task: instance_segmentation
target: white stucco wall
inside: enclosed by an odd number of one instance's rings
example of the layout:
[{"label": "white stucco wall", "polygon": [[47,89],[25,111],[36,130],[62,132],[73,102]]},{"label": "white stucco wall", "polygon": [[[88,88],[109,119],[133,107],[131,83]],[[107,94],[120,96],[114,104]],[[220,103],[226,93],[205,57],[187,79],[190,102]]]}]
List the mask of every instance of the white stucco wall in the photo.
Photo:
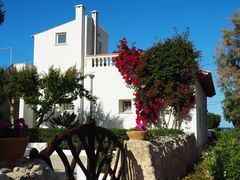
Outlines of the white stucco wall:
[{"label": "white stucco wall", "polygon": [[[133,100],[133,90],[129,89],[126,85],[120,74],[115,66],[111,66],[93,67],[90,66],[91,62],[88,62],[85,70],[86,74],[94,74],[95,76],[93,80],[93,95],[97,96],[98,100],[97,102],[101,104],[103,108],[103,110],[106,115],[109,113],[114,116],[118,116],[123,123],[122,122],[122,127],[127,128],[134,127],[136,126],[135,119],[136,119],[135,108]],[[131,113],[120,113],[119,110],[119,100],[123,100],[126,99],[131,99],[132,101],[132,109]],[[85,79],[85,88],[90,89],[90,78]],[[85,109],[89,109],[89,102],[85,100]]]},{"label": "white stucco wall", "polygon": [[197,141],[198,145],[202,145],[206,143],[208,138],[207,135],[207,102],[207,98],[204,91],[203,90],[200,84],[197,81],[196,86],[196,109],[197,127],[196,133]]},{"label": "white stucco wall", "polygon": [[34,113],[29,105],[25,103],[23,99],[21,98],[20,97],[19,104],[19,118],[24,118],[26,123],[27,124],[29,128],[32,128],[33,127],[35,122]]},{"label": "white stucco wall", "polygon": [[[85,51],[85,55],[93,55],[93,45],[94,47],[93,39],[94,41],[93,37],[94,25],[92,17],[85,16],[85,25],[86,23],[85,32],[86,32],[85,43],[86,48]],[[97,33],[97,53],[100,54],[107,54],[108,52],[108,34],[102,27],[98,26]],[[101,49],[99,46],[99,41],[101,44]]]},{"label": "white stucco wall", "polygon": [[99,44],[100,41],[101,45],[101,49],[99,49],[99,45],[98,48],[98,52],[101,54],[107,54],[108,52],[108,34],[104,29],[99,26],[98,27],[98,37],[97,41],[98,41],[98,46]]},{"label": "white stucco wall", "polygon": [[[36,35],[34,35],[34,64],[38,69],[39,72],[43,72],[41,71],[47,72],[48,68],[54,65],[54,67],[61,68],[62,71],[65,71],[68,67],[72,66],[77,65],[77,67],[80,67],[81,59],[81,52],[79,38],[79,34],[77,26],[81,27],[82,25],[77,21],[75,20],[70,22],[54,28]],[[56,41],[56,33],[60,33],[61,32],[66,32],[66,44],[62,45],[57,45],[55,41]]]},{"label": "white stucco wall", "polygon": [[93,21],[92,17],[90,17],[86,16],[85,19],[86,26],[85,27],[85,33],[86,31],[85,38],[85,55],[92,55],[93,53],[93,43],[94,45],[93,40]]}]

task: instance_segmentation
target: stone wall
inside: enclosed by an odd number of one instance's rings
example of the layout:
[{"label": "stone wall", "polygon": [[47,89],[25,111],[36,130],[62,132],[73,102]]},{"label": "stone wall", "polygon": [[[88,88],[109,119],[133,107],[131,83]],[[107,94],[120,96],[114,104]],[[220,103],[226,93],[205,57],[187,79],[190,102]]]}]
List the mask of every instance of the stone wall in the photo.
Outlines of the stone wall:
[{"label": "stone wall", "polygon": [[129,140],[125,142],[126,156],[125,175],[125,179],[130,180],[136,179],[139,180],[145,179],[146,180],[173,180],[183,176],[187,171],[188,167],[196,160],[199,155],[199,152],[196,145],[196,140],[193,134],[189,135],[185,134],[177,137],[169,138],[171,137],[164,137],[160,140],[152,140],[148,141],[136,140]]},{"label": "stone wall", "polygon": [[8,162],[0,162],[0,180],[25,180],[23,179],[30,180],[59,180],[58,176],[54,173],[50,167],[42,160],[38,159],[31,159],[23,158],[16,161],[7,163]]}]

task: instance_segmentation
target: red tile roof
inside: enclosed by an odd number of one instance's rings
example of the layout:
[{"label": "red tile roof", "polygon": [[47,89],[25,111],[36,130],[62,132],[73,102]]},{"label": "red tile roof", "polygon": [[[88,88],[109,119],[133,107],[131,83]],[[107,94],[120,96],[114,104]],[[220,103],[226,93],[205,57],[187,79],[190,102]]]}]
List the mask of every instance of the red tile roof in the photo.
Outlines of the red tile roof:
[{"label": "red tile roof", "polygon": [[212,79],[212,75],[210,71],[201,70],[198,79],[207,97],[211,97],[215,95],[216,95],[214,84]]}]

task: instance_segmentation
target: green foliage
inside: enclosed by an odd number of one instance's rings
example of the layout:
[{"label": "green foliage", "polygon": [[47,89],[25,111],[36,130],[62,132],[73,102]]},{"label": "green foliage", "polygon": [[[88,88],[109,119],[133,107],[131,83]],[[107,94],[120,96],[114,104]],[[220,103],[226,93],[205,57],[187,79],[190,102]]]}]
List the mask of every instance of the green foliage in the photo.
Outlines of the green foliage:
[{"label": "green foliage", "polygon": [[[30,138],[30,142],[45,142],[50,143],[56,135],[67,129],[63,128],[50,128],[48,129],[29,129]],[[179,130],[173,129],[155,129],[153,130],[148,130],[148,139],[158,139],[162,136],[175,136],[179,134],[183,134],[183,132]],[[122,142],[125,140],[128,140],[128,137],[126,133],[127,129],[113,128],[112,129],[108,129],[117,136],[119,141]],[[63,146],[63,148],[67,148],[67,144],[65,143],[61,146]],[[73,138],[76,139],[73,141],[77,141],[77,137]]]},{"label": "green foliage", "polygon": [[29,129],[30,138],[30,142],[45,142],[50,143],[51,141],[55,136],[56,135],[64,131],[66,129],[62,128],[54,128],[44,129],[38,128],[40,129]]},{"label": "green foliage", "polygon": [[236,130],[228,131],[224,131],[219,133],[219,139],[217,142],[216,146],[213,150],[214,154],[216,158],[216,162],[214,166],[210,166],[210,169],[212,173],[215,177],[219,177],[223,176],[227,179],[232,180],[236,179],[240,179],[240,131],[235,129]]},{"label": "green foliage", "polygon": [[[188,83],[191,78],[196,75],[198,67],[198,62],[196,61],[200,56],[200,51],[196,50],[193,44],[188,38],[189,32],[187,31],[182,34],[176,34],[172,37],[159,42],[151,48],[147,50],[144,56],[148,63],[144,67],[142,71],[141,75],[146,77],[146,83],[153,82],[157,79],[161,79],[159,80],[166,81],[171,80],[172,83]],[[145,75],[148,74],[148,76]]]},{"label": "green foliage", "polygon": [[235,127],[239,127],[240,125],[240,94],[234,93],[225,93],[225,98],[223,102],[224,115],[226,119],[227,120],[231,122],[232,122]]},{"label": "green foliage", "polygon": [[11,110],[11,115],[13,119],[15,101],[16,102],[19,98],[29,99],[33,98],[37,94],[39,94],[38,89],[39,80],[36,68],[34,67],[29,67],[27,66],[19,70],[16,69],[16,67],[12,66],[7,69],[8,70],[0,69],[0,103],[2,103],[5,101],[7,101],[9,105]]},{"label": "green foliage", "polygon": [[159,129],[153,129],[148,131],[148,137],[152,139],[157,139],[161,137],[162,136],[176,136],[182,134],[184,134],[183,131],[182,131],[178,129],[173,129],[161,128]]},{"label": "green foliage", "polygon": [[240,81],[240,57],[239,59],[240,50],[239,45],[240,47],[240,11],[236,11],[238,12],[234,12],[233,16],[231,19],[232,29],[228,29],[226,28],[222,30],[222,40],[217,48],[216,61],[217,59],[217,72],[219,73],[220,77],[218,82],[222,89],[225,94],[224,107],[224,115],[226,119],[233,122],[234,125],[239,125],[239,110],[238,112],[239,107]]},{"label": "green foliage", "polygon": [[194,165],[194,171],[187,174],[183,179],[186,180],[212,180],[214,179],[212,175],[211,175],[206,167],[206,162],[209,160],[205,159],[204,158],[204,152],[203,154],[202,161],[197,164]]},{"label": "green foliage", "polygon": [[73,126],[77,124],[79,122],[76,119],[76,115],[73,113],[64,112],[63,114],[60,114],[56,117],[50,119],[50,123],[54,126],[56,127],[60,126],[66,128],[72,127]]},{"label": "green foliage", "polygon": [[27,104],[31,107],[35,115],[38,120],[35,126],[37,128],[44,122],[48,121],[51,116],[55,111],[56,106],[61,106],[62,104],[66,104],[70,103],[75,100],[79,97],[85,97],[93,102],[95,100],[83,86],[82,81],[84,77],[74,66],[68,69],[63,73],[58,69],[51,67],[48,72],[48,74],[44,74],[43,76],[39,76],[37,70],[34,66],[22,68],[23,69],[18,70],[13,66],[12,66],[6,70],[0,69],[0,103],[7,101],[9,104],[11,111],[11,117],[13,120],[14,108],[14,104],[19,98],[23,98]]},{"label": "green foliage", "polygon": [[38,89],[38,93],[36,93],[30,98],[25,98],[27,104],[31,105],[32,108],[38,120],[34,126],[36,129],[44,122],[48,122],[51,117],[55,111],[56,106],[61,106],[62,104],[66,104],[70,103],[75,100],[79,97],[85,97],[93,102],[94,99],[89,93],[83,86],[82,81],[85,77],[75,68],[77,67],[72,67],[68,69],[63,73],[57,68],[52,67],[48,69],[48,73],[40,77]]},{"label": "green foliage", "polygon": [[208,112],[207,116],[208,120],[208,128],[210,129],[217,128],[219,125],[221,120],[221,116],[220,115],[209,112]]},{"label": "green foliage", "polygon": [[239,39],[240,37],[240,14],[239,11],[235,12],[231,19],[232,29],[228,29],[226,28],[222,30],[222,38],[223,38],[221,42],[217,48],[217,52],[216,57],[218,68],[218,72],[220,76],[219,82],[221,87],[224,92],[239,92],[240,84],[239,86],[240,79],[239,81],[240,73],[240,62],[239,55],[240,51],[239,47],[240,43]]},{"label": "green foliage", "polygon": [[240,179],[240,131],[236,129],[233,130],[229,131],[220,131],[218,134],[218,140],[215,146],[211,148],[206,152],[203,153],[202,159],[203,159],[201,163],[196,166],[195,167],[195,173],[194,175],[190,175],[189,174],[188,179],[190,179],[195,176],[199,179],[204,179],[203,177],[209,177],[205,179],[220,179],[233,180]]}]

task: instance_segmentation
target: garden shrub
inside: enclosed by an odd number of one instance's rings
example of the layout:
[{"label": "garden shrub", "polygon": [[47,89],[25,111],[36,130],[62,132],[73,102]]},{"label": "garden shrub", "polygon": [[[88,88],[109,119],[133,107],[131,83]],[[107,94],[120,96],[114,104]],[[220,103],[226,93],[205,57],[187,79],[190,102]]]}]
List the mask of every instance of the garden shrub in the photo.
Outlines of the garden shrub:
[{"label": "garden shrub", "polygon": [[[30,142],[45,142],[50,143],[56,135],[64,131],[66,129],[62,128],[60,129],[54,128],[50,128],[46,129],[29,129],[30,138]],[[161,129],[156,129],[148,130],[148,139],[156,139],[162,136],[175,136],[179,134],[183,134],[184,133],[180,130],[174,129],[169,129],[159,128]],[[108,129],[117,136],[119,141],[122,142],[125,140],[128,140],[128,137],[126,133],[127,129],[114,128]],[[64,148],[67,148],[67,144],[65,142],[60,145]],[[78,138],[74,136],[73,141],[76,142],[77,142]]]},{"label": "garden shrub", "polygon": [[210,166],[210,170],[211,170],[213,175],[217,178],[219,177],[223,177],[230,180],[240,179],[240,131],[235,129],[231,131],[225,131],[219,132],[219,139],[214,149],[213,148],[214,155],[216,159],[216,163],[212,166]]},{"label": "garden shrub", "polygon": [[202,158],[203,160],[194,168],[195,170],[195,174],[191,174],[184,178],[187,179],[206,179],[235,180],[240,179],[240,131],[236,129],[229,131],[222,131],[218,132],[218,140],[216,144],[216,146],[212,147],[206,152],[204,152]]},{"label": "garden shrub", "polygon": [[150,138],[157,139],[162,136],[175,136],[180,134],[184,134],[183,131],[182,131],[178,129],[170,129],[163,128],[159,129],[153,129],[148,131],[148,137]]},{"label": "garden shrub", "polygon": [[66,129],[60,128],[62,129],[54,128],[50,128],[46,129],[29,129],[30,138],[30,142],[45,142],[50,143],[51,141],[55,136],[56,135],[64,131]]},{"label": "garden shrub", "polygon": [[209,112],[207,114],[208,123],[208,127],[209,129],[218,128],[218,127],[220,124],[221,120],[221,116],[217,114]]}]

